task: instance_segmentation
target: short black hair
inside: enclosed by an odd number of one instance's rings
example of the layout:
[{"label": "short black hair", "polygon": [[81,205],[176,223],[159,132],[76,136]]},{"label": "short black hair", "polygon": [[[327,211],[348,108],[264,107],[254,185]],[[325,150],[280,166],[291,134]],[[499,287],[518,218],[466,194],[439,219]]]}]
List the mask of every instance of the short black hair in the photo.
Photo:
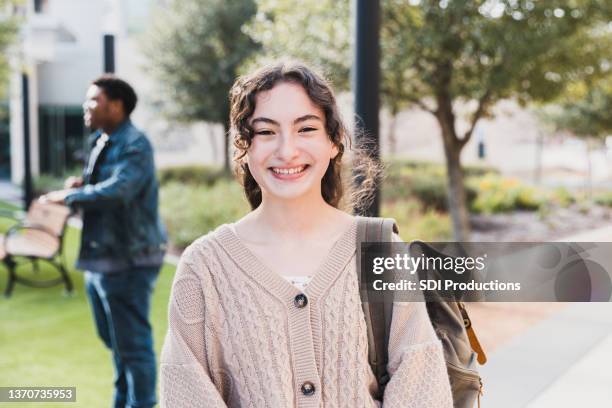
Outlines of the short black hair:
[{"label": "short black hair", "polygon": [[138,98],[133,88],[125,81],[111,74],[105,74],[92,82],[92,84],[101,88],[109,99],[114,100],[120,99],[123,104],[125,115],[129,117],[136,105]]}]

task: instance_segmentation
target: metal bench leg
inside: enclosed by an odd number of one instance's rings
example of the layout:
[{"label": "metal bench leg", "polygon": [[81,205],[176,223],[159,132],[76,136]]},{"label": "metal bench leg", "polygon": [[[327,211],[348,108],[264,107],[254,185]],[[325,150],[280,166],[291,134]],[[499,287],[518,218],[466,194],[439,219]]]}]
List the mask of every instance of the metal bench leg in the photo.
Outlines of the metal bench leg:
[{"label": "metal bench leg", "polygon": [[11,296],[16,281],[15,264],[13,261],[9,259],[5,259],[3,262],[5,265],[8,271],[8,276],[7,285],[4,292],[4,296],[7,298]]},{"label": "metal bench leg", "polygon": [[69,294],[73,294],[73,284],[68,273],[67,273],[66,269],[63,264],[64,263],[59,263],[59,270],[63,280],[66,288],[66,292]]}]

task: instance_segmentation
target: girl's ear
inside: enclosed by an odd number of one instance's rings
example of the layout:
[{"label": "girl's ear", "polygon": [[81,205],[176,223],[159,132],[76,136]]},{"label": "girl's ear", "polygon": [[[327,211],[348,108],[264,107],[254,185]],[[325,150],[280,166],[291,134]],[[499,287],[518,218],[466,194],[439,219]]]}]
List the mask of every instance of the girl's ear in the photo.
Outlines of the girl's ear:
[{"label": "girl's ear", "polygon": [[339,152],[338,148],[334,143],[332,146],[331,156],[330,154],[330,159],[334,159],[338,154]]}]

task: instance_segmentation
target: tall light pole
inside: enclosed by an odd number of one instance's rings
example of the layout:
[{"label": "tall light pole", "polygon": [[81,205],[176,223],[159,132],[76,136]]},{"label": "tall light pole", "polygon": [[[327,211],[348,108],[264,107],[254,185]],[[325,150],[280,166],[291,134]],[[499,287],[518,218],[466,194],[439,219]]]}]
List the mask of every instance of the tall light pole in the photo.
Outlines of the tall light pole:
[{"label": "tall light pole", "polygon": [[24,167],[23,187],[24,193],[23,197],[24,203],[24,209],[27,211],[33,199],[33,188],[32,183],[30,138],[30,111],[29,88],[29,80],[27,72],[22,72],[22,87],[23,131]]},{"label": "tall light pole", "polygon": [[103,53],[104,73],[115,73],[115,54],[114,39],[115,39],[113,34],[105,34],[103,38]]},{"label": "tall light pole", "polygon": [[[380,160],[379,141],[379,123],[380,55],[379,35],[380,27],[380,0],[356,0],[356,28],[354,82],[353,86],[355,98],[354,107],[356,118],[357,136],[367,142],[369,149],[368,154],[375,160]],[[378,186],[370,207],[361,212],[367,216],[378,216],[380,209],[380,191]]]}]

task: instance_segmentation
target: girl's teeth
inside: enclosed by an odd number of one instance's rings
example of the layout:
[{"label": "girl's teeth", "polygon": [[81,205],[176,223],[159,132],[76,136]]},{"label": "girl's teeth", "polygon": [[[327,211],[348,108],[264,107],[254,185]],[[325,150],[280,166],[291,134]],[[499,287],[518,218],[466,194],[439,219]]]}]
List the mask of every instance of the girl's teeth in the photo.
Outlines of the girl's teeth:
[{"label": "girl's teeth", "polygon": [[301,168],[285,169],[278,169],[274,168],[273,170],[275,173],[282,174],[293,174],[298,173],[304,170],[305,167],[299,167]]}]

